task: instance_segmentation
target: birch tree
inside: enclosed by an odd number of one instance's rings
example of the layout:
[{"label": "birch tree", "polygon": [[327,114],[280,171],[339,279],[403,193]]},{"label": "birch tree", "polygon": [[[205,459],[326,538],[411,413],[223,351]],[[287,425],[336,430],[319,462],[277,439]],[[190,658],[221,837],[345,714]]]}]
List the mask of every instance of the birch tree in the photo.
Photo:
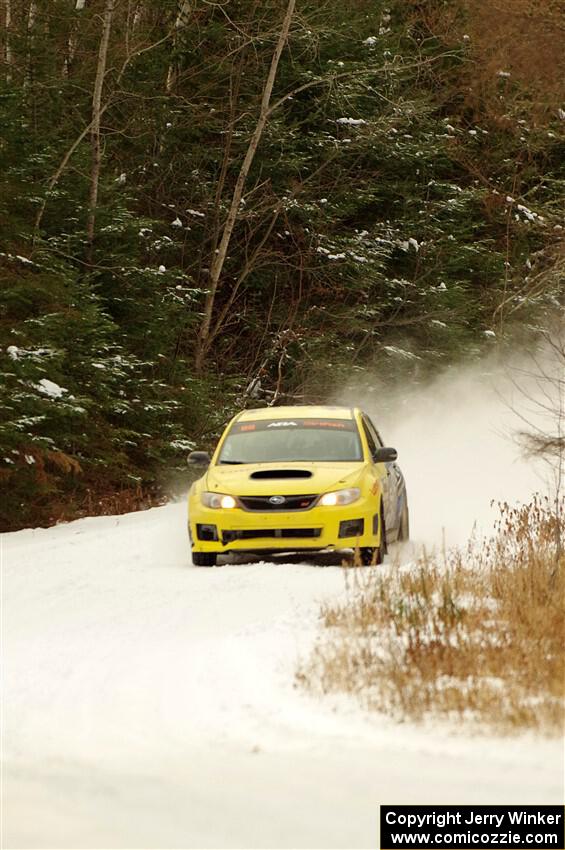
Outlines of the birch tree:
[{"label": "birch tree", "polygon": [[[69,76],[71,68],[75,56],[77,44],[77,23],[74,22],[71,29],[68,40],[68,46],[63,68],[63,76]],[[84,10],[86,5],[86,0],[75,0],[75,12],[80,12]]]},{"label": "birch tree", "polygon": [[6,82],[10,83],[12,79],[12,62],[11,39],[12,4],[12,0],[4,0],[4,21],[5,31],[4,54],[4,59],[6,70]]},{"label": "birch tree", "polygon": [[191,9],[191,0],[181,0],[175,22],[172,40],[172,58],[169,64],[166,83],[166,89],[167,93],[171,92],[175,83],[178,71],[178,64],[176,60],[175,52],[177,48],[180,33],[187,24]]},{"label": "birch tree", "polygon": [[26,89],[31,85],[33,65],[34,31],[37,14],[37,4],[36,0],[31,0],[28,9],[26,21],[26,62],[24,80],[24,89]]},{"label": "birch tree", "polygon": [[262,94],[259,117],[254,131],[251,137],[235,186],[219,246],[216,250],[210,271],[208,289],[205,301],[203,320],[199,336],[195,362],[196,370],[201,373],[209,348],[210,332],[216,297],[228,250],[237,220],[247,179],[264,131],[271,113],[270,107],[272,93],[281,57],[287,41],[296,5],[296,0],[289,0]]},{"label": "birch tree", "polygon": [[101,163],[101,139],[100,126],[102,110],[102,94],[107,65],[108,49],[109,45],[116,0],[106,0],[103,18],[101,39],[99,48],[92,105],[91,142],[92,155],[90,185],[89,207],[86,232],[88,248],[87,257],[90,263],[92,257],[92,252],[95,230]]}]

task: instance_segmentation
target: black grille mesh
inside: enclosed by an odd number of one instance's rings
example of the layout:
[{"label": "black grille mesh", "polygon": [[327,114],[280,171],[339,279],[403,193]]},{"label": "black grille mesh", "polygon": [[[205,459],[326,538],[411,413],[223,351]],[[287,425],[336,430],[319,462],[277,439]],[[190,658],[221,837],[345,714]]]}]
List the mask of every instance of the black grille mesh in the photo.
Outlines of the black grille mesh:
[{"label": "black grille mesh", "polygon": [[265,496],[240,496],[239,501],[244,508],[249,511],[261,512],[284,511],[293,511],[306,510],[312,507],[317,498],[317,495],[294,495],[279,498],[285,498],[282,504],[271,503],[269,500],[277,497]]},{"label": "black grille mesh", "polygon": [[224,545],[235,540],[248,540],[264,538],[285,539],[315,539],[321,536],[322,528],[303,528],[301,529],[267,529],[245,530],[227,530],[223,532],[222,541]]}]

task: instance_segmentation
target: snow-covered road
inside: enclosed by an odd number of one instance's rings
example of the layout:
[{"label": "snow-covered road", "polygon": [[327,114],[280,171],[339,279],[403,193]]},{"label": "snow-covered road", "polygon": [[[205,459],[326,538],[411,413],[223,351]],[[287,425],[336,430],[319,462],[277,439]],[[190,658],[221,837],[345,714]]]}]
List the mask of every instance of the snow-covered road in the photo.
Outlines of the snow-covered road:
[{"label": "snow-covered road", "polygon": [[326,597],[343,593],[343,570],[317,562],[230,564],[220,569],[195,569],[189,563],[183,505],[173,505],[133,515],[87,519],[45,530],[29,530],[3,536],[3,625],[4,697],[3,740],[4,848],[244,848],[377,847],[378,803],[559,803],[563,797],[563,753],[558,743],[526,738],[517,740],[475,739],[403,725],[363,713],[348,700],[320,699],[293,687],[297,660],[307,654],[317,632],[319,604]]}]

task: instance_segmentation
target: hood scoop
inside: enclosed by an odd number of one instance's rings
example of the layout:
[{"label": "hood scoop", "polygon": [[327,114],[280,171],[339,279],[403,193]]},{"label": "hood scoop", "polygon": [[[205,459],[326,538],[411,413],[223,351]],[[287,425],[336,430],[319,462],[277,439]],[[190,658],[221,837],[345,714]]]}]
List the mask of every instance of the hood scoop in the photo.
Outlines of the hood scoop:
[{"label": "hood scoop", "polygon": [[308,470],[292,469],[270,469],[266,470],[261,470],[254,472],[250,475],[250,479],[261,480],[286,479],[303,479],[312,477],[312,472]]}]

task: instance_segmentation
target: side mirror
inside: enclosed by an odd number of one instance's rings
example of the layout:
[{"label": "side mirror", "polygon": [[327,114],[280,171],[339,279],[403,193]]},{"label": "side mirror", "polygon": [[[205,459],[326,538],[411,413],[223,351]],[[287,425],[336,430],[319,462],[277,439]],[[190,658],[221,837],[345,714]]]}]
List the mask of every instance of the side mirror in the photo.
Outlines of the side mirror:
[{"label": "side mirror", "polygon": [[397,460],[398,454],[396,448],[386,447],[381,447],[383,448],[378,448],[376,452],[373,457],[373,461],[376,463],[387,463],[392,462]]},{"label": "side mirror", "polygon": [[198,466],[205,467],[209,466],[210,462],[210,457],[208,453],[203,451],[193,451],[188,455],[187,462],[188,466]]}]

